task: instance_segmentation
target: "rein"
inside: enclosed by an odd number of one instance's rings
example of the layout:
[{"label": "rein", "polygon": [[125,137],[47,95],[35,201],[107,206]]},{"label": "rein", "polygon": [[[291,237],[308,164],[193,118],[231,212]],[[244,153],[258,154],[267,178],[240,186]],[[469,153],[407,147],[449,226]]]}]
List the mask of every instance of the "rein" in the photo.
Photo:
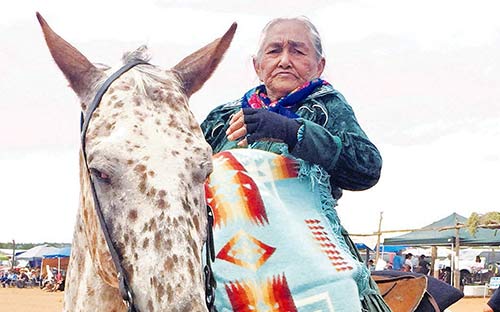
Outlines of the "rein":
[{"label": "rein", "polygon": [[[120,294],[127,307],[128,312],[139,312],[134,301],[134,295],[128,281],[126,273],[121,264],[121,260],[113,243],[106,223],[96,191],[93,179],[88,166],[86,150],[86,133],[93,113],[99,105],[102,98],[112,83],[123,74],[135,66],[143,64],[151,65],[143,60],[135,60],[126,64],[109,77],[99,89],[96,94],[92,102],[86,111],[85,116],[81,114],[81,146],[85,164],[89,176],[91,188],[95,209],[113,262],[116,268]],[[215,311],[214,300],[215,282],[210,265],[215,259],[215,254],[213,242],[212,223],[213,225],[213,214],[211,208],[207,205],[207,229],[206,264],[204,268],[205,282],[206,300],[207,306],[210,312]]]}]

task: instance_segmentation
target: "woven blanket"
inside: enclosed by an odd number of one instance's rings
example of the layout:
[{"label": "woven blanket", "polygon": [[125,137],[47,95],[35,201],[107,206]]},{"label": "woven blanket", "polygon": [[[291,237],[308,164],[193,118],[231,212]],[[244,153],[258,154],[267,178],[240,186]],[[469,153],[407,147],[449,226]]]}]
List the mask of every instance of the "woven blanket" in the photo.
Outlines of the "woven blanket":
[{"label": "woven blanket", "polygon": [[303,312],[326,311],[361,312],[359,284],[356,280],[366,279],[366,269],[353,257],[341,236],[339,222],[334,208],[335,202],[329,191],[327,175],[318,167],[303,161],[264,151],[245,149],[235,149],[214,155],[214,170],[206,185],[207,202],[214,211],[214,233],[216,260],[212,266],[217,283],[215,304],[219,312],[232,311],[238,312],[243,311],[299,311]]}]

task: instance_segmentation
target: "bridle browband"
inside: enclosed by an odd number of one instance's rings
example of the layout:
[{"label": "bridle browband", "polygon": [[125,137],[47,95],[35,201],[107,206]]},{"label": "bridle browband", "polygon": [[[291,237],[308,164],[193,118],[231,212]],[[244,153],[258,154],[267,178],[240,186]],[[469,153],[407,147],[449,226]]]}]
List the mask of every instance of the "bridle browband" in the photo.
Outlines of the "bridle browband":
[{"label": "bridle browband", "polygon": [[[112,83],[123,74],[132,68],[138,65],[150,65],[148,62],[135,59],[123,66],[109,77],[98,90],[92,102],[84,114],[81,115],[81,145],[85,166],[89,176],[92,194],[96,213],[98,217],[105,240],[111,255],[112,260],[116,268],[120,294],[127,307],[128,312],[139,312],[134,301],[134,295],[128,281],[126,273],[121,264],[121,260],[111,238],[101,207],[96,191],[93,179],[88,166],[86,150],[86,134],[93,113],[99,105],[102,98]],[[215,260],[215,256],[212,227],[213,223],[213,212],[207,204],[207,227],[206,262],[204,269],[205,279],[206,303],[209,311],[216,311],[214,304],[215,280],[213,276],[210,263]]]}]

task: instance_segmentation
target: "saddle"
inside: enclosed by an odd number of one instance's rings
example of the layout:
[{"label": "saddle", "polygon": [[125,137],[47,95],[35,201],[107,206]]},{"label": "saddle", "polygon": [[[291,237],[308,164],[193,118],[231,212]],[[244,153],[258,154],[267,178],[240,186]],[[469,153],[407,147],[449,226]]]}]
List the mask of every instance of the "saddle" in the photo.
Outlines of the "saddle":
[{"label": "saddle", "polygon": [[433,297],[427,291],[427,280],[426,276],[415,277],[410,275],[395,277],[391,277],[372,275],[372,277],[376,282],[382,296],[391,309],[396,312],[411,312],[416,311],[422,300],[424,299],[429,301],[436,312],[441,312]]},{"label": "saddle", "polygon": [[390,271],[372,271],[372,279],[376,282],[382,296],[393,312],[439,312],[443,311],[449,306],[463,297],[463,293],[447,284],[427,275],[414,273]]}]

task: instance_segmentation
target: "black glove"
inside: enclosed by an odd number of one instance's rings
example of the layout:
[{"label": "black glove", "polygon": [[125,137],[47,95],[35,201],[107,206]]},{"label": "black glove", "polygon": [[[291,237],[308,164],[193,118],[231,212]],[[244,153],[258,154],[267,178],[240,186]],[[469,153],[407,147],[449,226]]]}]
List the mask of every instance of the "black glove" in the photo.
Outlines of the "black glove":
[{"label": "black glove", "polygon": [[261,139],[275,139],[283,142],[287,144],[290,150],[292,150],[297,142],[297,134],[300,124],[297,120],[289,118],[267,110],[263,109],[243,108],[244,120],[247,131],[247,141],[249,145]]}]

